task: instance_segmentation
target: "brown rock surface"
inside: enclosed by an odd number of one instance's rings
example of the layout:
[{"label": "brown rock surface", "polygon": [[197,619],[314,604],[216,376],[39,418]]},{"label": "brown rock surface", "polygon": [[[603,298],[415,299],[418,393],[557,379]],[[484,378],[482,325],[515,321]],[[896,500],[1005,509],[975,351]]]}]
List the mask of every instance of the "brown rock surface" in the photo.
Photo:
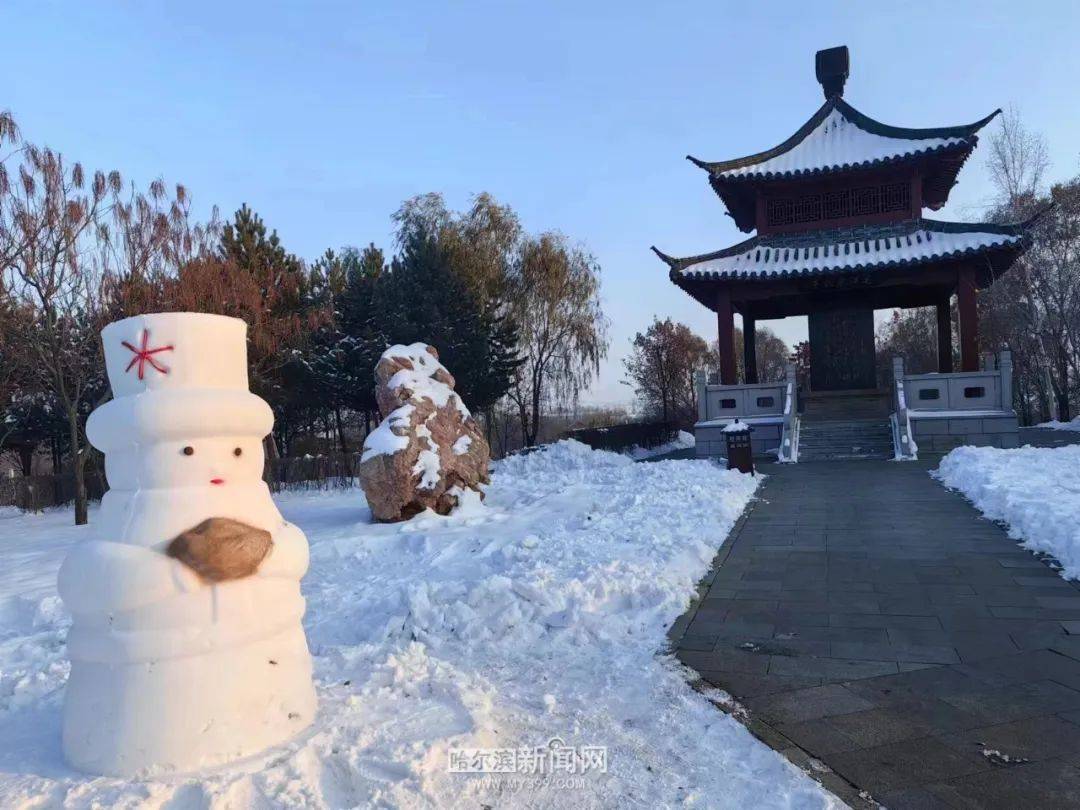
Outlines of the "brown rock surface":
[{"label": "brown rock surface", "polygon": [[381,521],[401,521],[429,508],[443,515],[448,514],[458,505],[463,490],[471,490],[484,497],[479,484],[488,482],[489,448],[477,424],[454,390],[454,378],[438,360],[438,353],[433,347],[418,343],[407,346],[393,346],[383,354],[376,368],[376,397],[381,412],[389,415],[366,439],[358,475],[374,517]]}]

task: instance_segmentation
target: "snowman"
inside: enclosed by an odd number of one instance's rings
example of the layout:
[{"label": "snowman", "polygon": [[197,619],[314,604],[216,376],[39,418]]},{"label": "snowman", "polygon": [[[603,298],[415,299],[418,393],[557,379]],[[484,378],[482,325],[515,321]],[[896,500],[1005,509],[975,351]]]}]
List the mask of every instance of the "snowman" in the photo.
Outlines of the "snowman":
[{"label": "snowman", "polygon": [[110,324],[101,333],[113,399],[92,413],[86,426],[90,442],[104,452],[109,491],[104,496],[94,536],[73,546],[59,571],[59,591],[74,620],[67,640],[71,669],[64,704],[63,749],[71,766],[100,775],[134,776],[193,771],[250,755],[289,739],[311,723],[316,709],[310,657],[301,621],[306,606],[298,585],[309,564],[306,536],[280,515],[263,480],[263,438],[274,424],[270,406],[248,391],[245,323],[236,319],[193,312],[141,315]]}]

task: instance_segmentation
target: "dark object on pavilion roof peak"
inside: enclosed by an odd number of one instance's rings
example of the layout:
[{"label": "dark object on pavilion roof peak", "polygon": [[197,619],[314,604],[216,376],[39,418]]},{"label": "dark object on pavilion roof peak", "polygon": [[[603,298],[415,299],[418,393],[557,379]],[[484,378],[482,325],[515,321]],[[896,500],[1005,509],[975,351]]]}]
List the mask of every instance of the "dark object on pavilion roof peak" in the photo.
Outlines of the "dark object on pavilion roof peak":
[{"label": "dark object on pavilion roof peak", "polygon": [[978,141],[977,132],[1000,113],[1000,109],[977,121],[965,125],[931,128],[897,127],[880,122],[859,111],[838,95],[830,97],[794,135],[772,149],[745,157],[724,161],[702,161],[688,154],[687,159],[708,172],[711,186],[727,207],[740,230],[751,232],[755,226],[756,185],[763,183],[833,176],[842,173],[880,169],[900,164],[919,163],[922,175],[923,205],[937,211],[944,204],[961,168]]},{"label": "dark object on pavilion roof peak", "polygon": [[1018,253],[1026,247],[1031,228],[1048,208],[1025,221],[1014,224],[962,223],[923,219],[896,223],[758,236],[716,252],[683,258],[672,257],[653,247],[653,251],[669,266],[672,280],[676,282],[725,278],[736,280],[760,280],[854,272],[912,266],[980,254],[986,254],[988,270],[1006,269]]},{"label": "dark object on pavilion roof peak", "polygon": [[815,74],[818,82],[822,85],[826,100],[835,96],[842,96],[845,83],[849,75],[849,52],[845,45],[832,48],[820,50],[815,54]]}]

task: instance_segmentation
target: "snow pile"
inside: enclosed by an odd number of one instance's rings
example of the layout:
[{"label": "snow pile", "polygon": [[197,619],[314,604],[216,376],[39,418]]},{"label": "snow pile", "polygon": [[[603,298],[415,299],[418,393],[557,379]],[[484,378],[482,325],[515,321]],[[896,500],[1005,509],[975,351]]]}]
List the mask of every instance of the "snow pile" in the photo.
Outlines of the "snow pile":
[{"label": "snow pile", "polygon": [[[400,524],[371,524],[352,492],[286,493],[276,499],[286,518],[304,528],[312,547],[312,569],[302,585],[309,604],[305,623],[315,662],[321,708],[313,726],[299,741],[198,778],[138,783],[82,776],[63,767],[59,749],[59,712],[66,671],[62,646],[69,620],[61,610],[52,584],[64,550],[83,530],[67,527],[67,511],[0,519],[0,806],[67,806],[482,807],[840,807],[836,800],[689,687],[674,660],[662,654],[667,626],[682,612],[717,548],[755,489],[756,480],[699,460],[636,464],[626,457],[566,442],[498,463],[485,505],[472,498],[450,518],[427,512]],[[544,747],[556,736],[569,746],[607,746],[607,773],[578,774],[570,783],[512,775],[448,773],[450,752],[461,748],[515,749]]]},{"label": "snow pile", "polygon": [[628,455],[635,460],[642,460],[681,450],[692,449],[696,446],[695,438],[692,433],[680,430],[674,440],[652,448],[646,448],[636,445],[628,451]]},{"label": "snow pile", "polygon": [[1062,422],[1058,420],[1053,420],[1036,425],[1036,427],[1049,429],[1080,432],[1080,415],[1069,422]]},{"label": "snow pile", "polygon": [[1024,448],[1008,450],[989,448],[963,447],[954,450],[944,457],[934,475],[947,486],[962,491],[986,517],[1007,523],[1011,536],[1033,551],[1048,552],[1064,565],[1063,576],[1072,579],[1080,578],[1080,445],[1071,445],[1057,448]]}]

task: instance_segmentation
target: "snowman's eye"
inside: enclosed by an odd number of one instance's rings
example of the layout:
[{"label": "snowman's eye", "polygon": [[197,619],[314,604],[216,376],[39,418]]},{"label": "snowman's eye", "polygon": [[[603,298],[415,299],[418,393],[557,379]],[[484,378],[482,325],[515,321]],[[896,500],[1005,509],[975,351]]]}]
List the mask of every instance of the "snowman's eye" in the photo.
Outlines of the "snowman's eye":
[{"label": "snowman's eye", "polygon": [[194,448],[191,446],[185,446],[182,451],[184,455],[189,456],[194,455]]},{"label": "snowman's eye", "polygon": [[242,454],[242,448],[238,447],[236,447],[233,452],[233,456],[240,457]]}]

